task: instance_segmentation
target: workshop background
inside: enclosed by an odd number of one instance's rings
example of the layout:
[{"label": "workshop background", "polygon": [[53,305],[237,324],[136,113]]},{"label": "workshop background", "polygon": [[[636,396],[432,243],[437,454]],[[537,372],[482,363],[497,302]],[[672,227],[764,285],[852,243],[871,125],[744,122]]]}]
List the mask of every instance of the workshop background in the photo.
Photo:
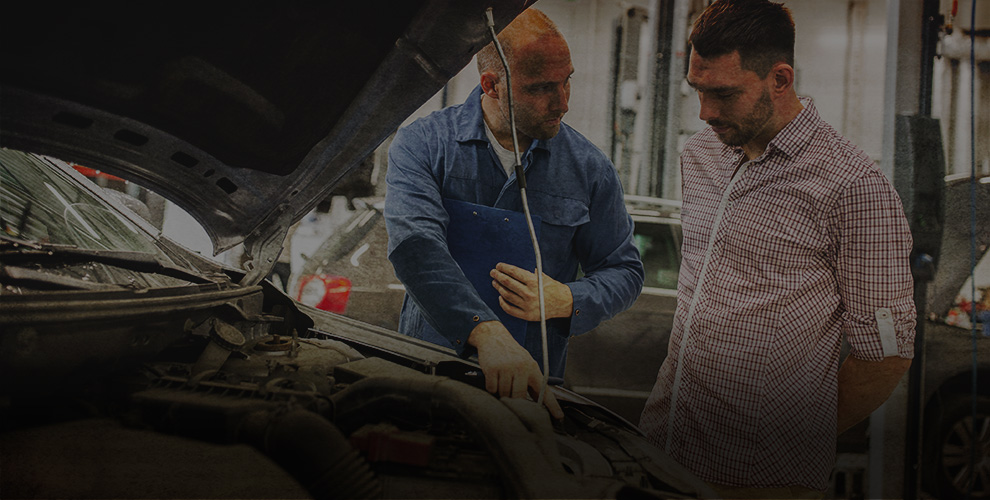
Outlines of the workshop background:
[{"label": "workshop background", "polygon": [[[922,1],[874,0],[793,0],[785,2],[794,15],[797,33],[795,65],[797,94],[812,97],[823,118],[866,152],[892,180],[896,177],[894,124],[899,115],[922,115],[938,119],[945,162],[946,180],[968,178],[973,167],[977,178],[990,178],[990,64],[990,9],[983,5],[976,15],[975,66],[970,65],[970,40],[963,27],[970,26],[970,1],[958,1],[958,17],[949,16],[952,0],[943,0],[934,15],[955,28],[940,30],[931,58],[931,82],[918,81],[924,59],[922,24],[904,21],[922,15]],[[682,78],[686,70],[686,38],[693,20],[709,2],[705,0],[539,0],[536,5],[555,21],[569,43],[575,72],[566,122],[587,137],[614,160],[627,194],[673,200],[681,198],[677,157],[685,140],[705,125],[698,118],[698,99]],[[286,283],[280,283],[294,298],[299,274],[307,259],[357,211],[352,200],[384,197],[387,139],[366,162],[366,167],[345,181],[328,199],[300,221],[288,237],[284,258],[292,271]],[[830,495],[837,498],[871,497],[868,492],[896,490],[904,479],[899,469],[888,464],[903,455],[904,449],[887,446],[881,451],[861,449],[840,456],[835,481]],[[204,255],[213,253],[209,240],[196,222],[173,204],[144,195],[162,221],[163,234]],[[473,62],[407,120],[406,124],[443,107],[462,102],[479,81]],[[904,413],[880,410],[861,431],[877,444],[887,436],[903,435]],[[963,308],[977,299],[970,290],[990,286],[990,265],[986,259],[975,271],[976,286],[964,285],[956,299]],[[233,266],[239,266],[239,247],[215,257]],[[887,407],[908,404],[905,388],[897,390]],[[140,188],[132,185],[112,186],[132,193]],[[976,224],[984,231],[989,221],[979,220]],[[103,178],[96,180],[106,186],[114,179]],[[923,96],[920,103],[915,99],[920,85]]]},{"label": "workshop background", "polygon": [[[692,21],[708,2],[702,0],[542,0],[536,5],[555,21],[569,42],[575,71],[567,122],[612,157],[622,177],[626,193],[672,199],[680,199],[677,160],[683,141],[705,125],[698,116],[698,100],[683,78],[686,68],[686,39]],[[800,95],[812,97],[822,117],[869,155],[892,177],[892,158],[884,153],[885,106],[890,99],[888,75],[892,70],[888,55],[890,11],[888,0],[792,0],[785,3],[793,13],[798,34],[795,51],[796,88]],[[939,42],[940,57],[935,57],[931,114],[941,122],[948,175],[970,175],[969,111],[975,108],[978,138],[990,137],[990,43],[990,11],[978,11],[977,70],[974,102],[970,101],[969,41],[959,28]],[[304,219],[293,240],[293,268],[297,267],[299,255],[333,231],[334,221],[347,219],[344,215],[330,216],[331,212],[345,210],[347,193],[341,193]],[[479,81],[473,62],[449,81],[448,85],[406,120],[405,124],[443,107],[462,102]],[[210,255],[209,241],[179,209],[166,202],[165,232],[191,248]],[[375,153],[363,184],[363,196],[383,195],[387,140]],[[976,141],[977,177],[990,174],[990,141]],[[967,1],[961,2],[956,26],[969,25]]]}]

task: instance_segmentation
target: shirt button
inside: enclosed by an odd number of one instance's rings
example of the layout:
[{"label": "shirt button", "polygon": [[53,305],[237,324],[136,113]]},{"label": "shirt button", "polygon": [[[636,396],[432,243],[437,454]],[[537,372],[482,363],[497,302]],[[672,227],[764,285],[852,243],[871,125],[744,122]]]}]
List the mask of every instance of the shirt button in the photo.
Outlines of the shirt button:
[{"label": "shirt button", "polygon": [[473,316],[472,321],[477,322],[481,319],[480,318],[478,315],[474,315],[476,316]]},{"label": "shirt button", "polygon": [[575,313],[575,316],[579,315],[581,311],[582,310],[579,309],[575,310],[574,315]]},{"label": "shirt button", "polygon": [[457,339],[455,341],[456,344],[461,344],[461,340]]}]

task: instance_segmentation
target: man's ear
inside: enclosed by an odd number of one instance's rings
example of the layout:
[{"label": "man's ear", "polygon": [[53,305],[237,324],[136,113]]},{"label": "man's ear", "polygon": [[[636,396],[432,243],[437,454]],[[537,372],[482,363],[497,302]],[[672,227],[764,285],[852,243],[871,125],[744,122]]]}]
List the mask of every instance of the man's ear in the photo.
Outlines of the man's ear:
[{"label": "man's ear", "polygon": [[772,93],[776,96],[780,96],[789,91],[793,88],[795,75],[793,67],[783,62],[779,62],[773,66],[770,72],[770,76],[772,77],[771,86]]},{"label": "man's ear", "polygon": [[487,71],[481,74],[481,79],[480,81],[483,93],[489,97],[498,100],[499,96],[496,86],[499,82],[499,77],[495,72]]}]

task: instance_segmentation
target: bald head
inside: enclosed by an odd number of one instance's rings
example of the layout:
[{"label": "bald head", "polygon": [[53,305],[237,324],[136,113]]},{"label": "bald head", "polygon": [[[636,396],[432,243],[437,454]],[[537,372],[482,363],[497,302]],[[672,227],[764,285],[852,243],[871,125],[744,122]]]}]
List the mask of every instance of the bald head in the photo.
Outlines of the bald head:
[{"label": "bald head", "polygon": [[[521,13],[499,33],[498,38],[507,59],[511,66],[515,49],[551,38],[563,41],[563,37],[552,20],[541,11],[531,7]],[[493,72],[504,78],[504,70],[494,44],[490,42],[477,53],[478,73]]]},{"label": "bald head", "polygon": [[497,141],[510,151],[513,146],[512,112],[521,150],[528,147],[533,139],[546,140],[555,136],[560,130],[562,117],[568,110],[571,76],[574,71],[566,41],[549,18],[540,11],[530,8],[522,13],[498,35],[511,71],[511,93],[509,87],[509,82],[493,43],[489,45],[478,54],[482,108],[486,123]]}]

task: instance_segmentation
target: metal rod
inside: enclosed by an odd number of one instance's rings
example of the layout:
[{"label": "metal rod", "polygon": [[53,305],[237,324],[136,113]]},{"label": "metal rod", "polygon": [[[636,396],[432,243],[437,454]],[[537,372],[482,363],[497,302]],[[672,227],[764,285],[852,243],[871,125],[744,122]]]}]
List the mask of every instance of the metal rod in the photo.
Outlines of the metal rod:
[{"label": "metal rod", "polygon": [[542,353],[542,382],[537,402],[542,405],[549,380],[549,361],[544,290],[543,285],[543,270],[541,254],[527,199],[524,168],[522,167],[514,116],[514,108],[512,98],[511,76],[508,63],[496,34],[491,6],[486,11],[487,23],[493,42],[506,73],[507,98],[513,150],[515,159],[514,169],[516,173],[524,213],[534,250],[536,261],[536,271],[539,303]]}]

